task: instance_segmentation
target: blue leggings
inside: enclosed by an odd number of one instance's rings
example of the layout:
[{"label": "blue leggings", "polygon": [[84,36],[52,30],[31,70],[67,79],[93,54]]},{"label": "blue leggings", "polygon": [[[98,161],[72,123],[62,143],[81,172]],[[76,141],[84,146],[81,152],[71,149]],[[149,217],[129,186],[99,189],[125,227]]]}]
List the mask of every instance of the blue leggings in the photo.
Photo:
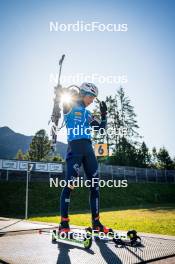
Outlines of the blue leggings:
[{"label": "blue leggings", "polygon": [[[93,150],[91,141],[87,139],[80,139],[78,140],[70,141],[68,145],[67,155],[66,160],[66,177],[65,179],[67,183],[72,180],[76,177],[77,177],[79,173],[79,169],[82,163],[86,176],[87,180],[93,181],[92,180],[92,178],[96,178],[95,183],[94,185],[91,185],[90,189],[90,193],[89,200],[92,214],[92,218],[98,217],[99,213],[99,192],[98,179],[99,181],[98,172],[98,164]],[[61,216],[66,218],[68,217],[68,213],[70,201],[71,188],[67,186],[62,190],[60,202]]]}]

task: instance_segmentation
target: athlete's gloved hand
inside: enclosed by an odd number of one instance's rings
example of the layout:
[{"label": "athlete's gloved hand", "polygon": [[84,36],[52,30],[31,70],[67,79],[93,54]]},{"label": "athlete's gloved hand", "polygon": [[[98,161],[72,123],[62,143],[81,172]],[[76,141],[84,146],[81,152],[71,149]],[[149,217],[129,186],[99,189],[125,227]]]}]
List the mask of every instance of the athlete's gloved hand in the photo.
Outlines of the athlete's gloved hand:
[{"label": "athlete's gloved hand", "polygon": [[107,114],[107,106],[105,102],[103,101],[101,101],[100,104],[100,108],[101,116],[106,116]]}]

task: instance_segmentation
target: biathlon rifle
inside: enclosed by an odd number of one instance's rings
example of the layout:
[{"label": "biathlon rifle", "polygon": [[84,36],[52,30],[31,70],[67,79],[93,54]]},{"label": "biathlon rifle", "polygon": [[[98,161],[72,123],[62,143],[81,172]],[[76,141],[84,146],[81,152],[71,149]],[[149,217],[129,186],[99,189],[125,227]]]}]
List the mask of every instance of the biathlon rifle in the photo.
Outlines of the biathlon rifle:
[{"label": "biathlon rifle", "polygon": [[61,117],[61,113],[60,102],[61,98],[62,90],[63,89],[61,84],[60,83],[61,74],[63,62],[65,57],[64,53],[59,61],[59,69],[58,82],[57,84],[54,88],[54,104],[52,113],[51,118],[52,125],[51,130],[51,138],[52,136],[51,145],[51,149],[54,153],[56,151],[57,133],[57,132],[59,129],[58,127],[59,121]]}]

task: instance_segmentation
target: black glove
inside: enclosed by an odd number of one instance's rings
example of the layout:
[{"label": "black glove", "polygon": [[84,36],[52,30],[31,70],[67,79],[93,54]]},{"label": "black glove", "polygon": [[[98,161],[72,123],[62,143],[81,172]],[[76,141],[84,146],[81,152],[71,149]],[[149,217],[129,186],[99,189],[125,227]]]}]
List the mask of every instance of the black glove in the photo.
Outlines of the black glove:
[{"label": "black glove", "polygon": [[105,102],[103,101],[101,101],[100,104],[100,108],[101,116],[106,116],[107,112],[107,106]]}]

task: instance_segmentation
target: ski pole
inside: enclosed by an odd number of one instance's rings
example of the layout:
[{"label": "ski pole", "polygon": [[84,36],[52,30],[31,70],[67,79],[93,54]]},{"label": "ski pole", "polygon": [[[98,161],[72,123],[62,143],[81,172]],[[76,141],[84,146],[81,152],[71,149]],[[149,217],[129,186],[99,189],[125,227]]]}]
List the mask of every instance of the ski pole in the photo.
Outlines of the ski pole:
[{"label": "ski pole", "polygon": [[60,66],[58,80],[58,85],[60,85],[60,80],[62,67],[63,61],[65,57],[65,55],[64,53],[59,61],[59,66]]}]

